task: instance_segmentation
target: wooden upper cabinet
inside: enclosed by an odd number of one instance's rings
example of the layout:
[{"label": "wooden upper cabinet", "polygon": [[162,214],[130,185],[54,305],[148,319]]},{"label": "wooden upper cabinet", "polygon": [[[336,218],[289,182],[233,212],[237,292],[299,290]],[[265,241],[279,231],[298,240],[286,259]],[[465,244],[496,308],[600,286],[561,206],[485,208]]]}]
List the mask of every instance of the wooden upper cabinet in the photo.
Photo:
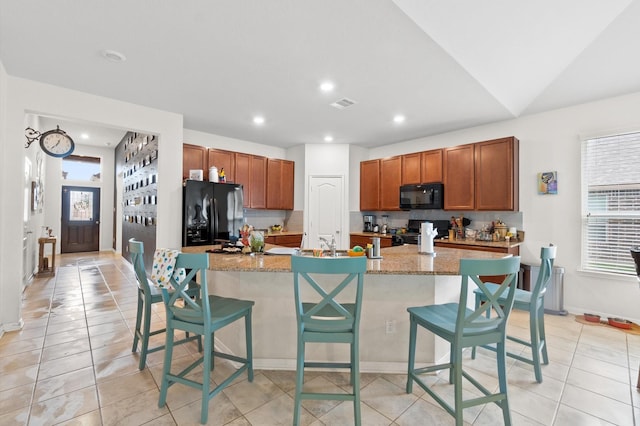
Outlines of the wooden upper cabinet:
[{"label": "wooden upper cabinet", "polygon": [[240,153],[236,153],[235,160],[235,183],[241,184],[243,185],[244,207],[249,208],[251,201],[251,193],[250,174],[251,160],[250,162],[251,155],[247,154]]},{"label": "wooden upper cabinet", "polygon": [[402,172],[401,176],[402,184],[419,184],[423,182],[421,176],[422,162],[422,158],[421,153],[417,152],[419,153],[406,154],[402,156]]},{"label": "wooden upper cabinet", "polygon": [[267,159],[267,172],[266,209],[293,210],[294,172],[294,162],[286,160],[276,159]]},{"label": "wooden upper cabinet", "polygon": [[475,206],[475,187],[474,156],[475,148],[474,144],[469,144],[443,149],[443,160],[444,204],[444,210],[474,210]]},{"label": "wooden upper cabinet", "polygon": [[443,150],[441,149],[427,151],[421,152],[421,183],[443,182]]},{"label": "wooden upper cabinet", "polygon": [[397,156],[380,160],[380,210],[400,210],[399,205],[400,194],[399,191],[402,180],[402,156]]},{"label": "wooden upper cabinet", "polygon": [[[501,211],[517,211],[519,207],[519,141],[513,137],[504,138],[481,142],[475,144],[475,210]],[[445,203],[448,189],[445,185]]]},{"label": "wooden upper cabinet", "polygon": [[214,166],[217,167],[219,174],[222,169],[224,169],[226,182],[231,183],[235,183],[235,173],[236,153],[231,151],[222,150],[210,148],[208,151],[208,166],[209,168]]},{"label": "wooden upper cabinet", "polygon": [[250,193],[250,208],[259,209],[265,209],[267,206],[266,202],[267,176],[267,158],[259,156],[251,155],[250,158],[250,166],[249,171],[251,192]]},{"label": "wooden upper cabinet", "polygon": [[376,159],[377,160],[362,161],[360,164],[360,211],[375,211],[380,209],[380,160]]},{"label": "wooden upper cabinet", "polygon": [[183,181],[189,178],[190,170],[203,170],[203,179],[208,181],[207,152],[207,148],[202,146],[183,144]]},{"label": "wooden upper cabinet", "polygon": [[294,192],[295,170],[295,162],[293,161],[283,160],[282,165],[282,178],[281,182],[282,192],[281,205],[281,209],[286,210],[294,210]]}]

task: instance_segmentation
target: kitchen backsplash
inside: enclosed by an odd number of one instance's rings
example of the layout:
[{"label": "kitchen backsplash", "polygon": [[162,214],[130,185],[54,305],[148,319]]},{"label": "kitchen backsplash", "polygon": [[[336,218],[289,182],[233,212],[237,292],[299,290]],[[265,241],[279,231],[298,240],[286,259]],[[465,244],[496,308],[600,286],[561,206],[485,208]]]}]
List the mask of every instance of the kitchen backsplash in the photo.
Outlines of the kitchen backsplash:
[{"label": "kitchen backsplash", "polygon": [[272,226],[278,224],[282,225],[287,231],[298,232],[303,232],[303,211],[275,210],[263,210],[245,209],[244,212],[245,223],[252,225],[257,229],[267,229]]},{"label": "kitchen backsplash", "polygon": [[[523,217],[521,212],[488,212],[468,211],[462,212],[438,210],[412,210],[414,211],[372,212],[351,211],[349,217],[349,232],[362,232],[364,227],[363,220],[363,214],[369,213],[374,214],[379,225],[383,223],[383,215],[389,215],[388,224],[390,228],[399,228],[407,226],[408,219],[441,220],[448,220],[453,216],[459,217],[461,215],[471,220],[470,229],[481,229],[483,225],[488,224],[499,219],[509,227],[515,227],[519,230],[522,230]],[[303,211],[261,210],[245,209],[244,214],[245,222],[259,229],[266,229],[275,224],[282,224],[287,231],[298,232],[303,232]]]}]

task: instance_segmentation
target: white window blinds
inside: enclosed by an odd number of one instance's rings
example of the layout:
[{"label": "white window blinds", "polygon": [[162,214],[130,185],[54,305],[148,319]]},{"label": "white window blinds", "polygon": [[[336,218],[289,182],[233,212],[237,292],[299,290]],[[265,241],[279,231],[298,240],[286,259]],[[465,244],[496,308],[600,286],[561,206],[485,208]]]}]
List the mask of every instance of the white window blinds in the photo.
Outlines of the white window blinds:
[{"label": "white window blinds", "polygon": [[640,165],[637,161],[640,157],[640,132],[583,140],[582,151],[582,216],[583,220],[582,269],[587,270],[632,275],[636,274],[635,265],[630,253],[631,248],[640,245]]}]

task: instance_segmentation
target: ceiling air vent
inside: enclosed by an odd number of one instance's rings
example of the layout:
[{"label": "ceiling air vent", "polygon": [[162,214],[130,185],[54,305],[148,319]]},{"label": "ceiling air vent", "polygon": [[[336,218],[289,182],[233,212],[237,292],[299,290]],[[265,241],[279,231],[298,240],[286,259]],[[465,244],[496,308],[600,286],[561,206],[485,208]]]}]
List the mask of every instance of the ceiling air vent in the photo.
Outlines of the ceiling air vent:
[{"label": "ceiling air vent", "polygon": [[330,104],[332,106],[338,109],[344,109],[349,107],[355,104],[356,102],[347,98],[342,98]]}]

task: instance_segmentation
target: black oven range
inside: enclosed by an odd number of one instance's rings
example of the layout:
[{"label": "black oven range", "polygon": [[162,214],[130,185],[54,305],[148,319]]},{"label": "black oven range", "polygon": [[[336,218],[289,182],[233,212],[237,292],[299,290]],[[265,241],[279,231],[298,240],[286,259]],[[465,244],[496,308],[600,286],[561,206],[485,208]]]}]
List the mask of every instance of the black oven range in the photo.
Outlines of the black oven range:
[{"label": "black oven range", "polygon": [[421,223],[425,222],[432,222],[434,229],[437,229],[437,234],[436,239],[439,239],[448,236],[449,222],[448,220],[416,220],[412,219],[408,221],[407,232],[396,236],[401,240],[401,244],[418,244],[418,237],[420,234]]}]

